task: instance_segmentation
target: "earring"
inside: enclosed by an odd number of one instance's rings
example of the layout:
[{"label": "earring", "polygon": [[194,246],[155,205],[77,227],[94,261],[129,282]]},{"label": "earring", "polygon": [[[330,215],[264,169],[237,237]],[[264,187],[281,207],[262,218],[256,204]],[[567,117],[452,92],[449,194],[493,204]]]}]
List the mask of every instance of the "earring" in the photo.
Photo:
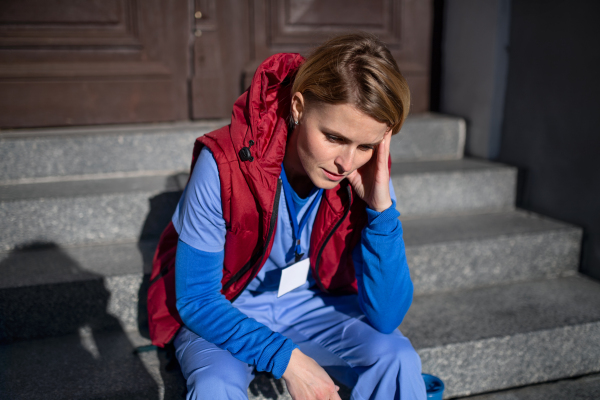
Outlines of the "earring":
[{"label": "earring", "polygon": [[294,122],[296,126],[300,124],[301,123],[297,120],[294,120]]}]

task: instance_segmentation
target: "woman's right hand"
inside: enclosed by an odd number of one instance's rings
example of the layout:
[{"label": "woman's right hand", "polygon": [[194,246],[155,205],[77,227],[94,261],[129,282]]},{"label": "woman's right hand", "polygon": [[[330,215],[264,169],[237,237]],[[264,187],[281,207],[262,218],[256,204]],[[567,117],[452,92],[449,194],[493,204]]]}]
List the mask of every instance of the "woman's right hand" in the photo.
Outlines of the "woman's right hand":
[{"label": "woman's right hand", "polygon": [[338,393],[339,388],[332,380],[323,368],[316,363],[313,359],[305,355],[298,349],[294,349],[286,370],[283,376],[292,399],[297,400],[341,400]]}]

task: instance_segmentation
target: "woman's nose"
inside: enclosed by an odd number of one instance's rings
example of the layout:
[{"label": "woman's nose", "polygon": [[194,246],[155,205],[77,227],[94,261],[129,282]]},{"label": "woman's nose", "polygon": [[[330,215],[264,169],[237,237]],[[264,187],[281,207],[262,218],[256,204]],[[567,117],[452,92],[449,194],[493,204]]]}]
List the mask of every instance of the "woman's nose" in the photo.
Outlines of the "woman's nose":
[{"label": "woman's nose", "polygon": [[342,174],[347,172],[351,170],[354,156],[354,152],[351,148],[346,148],[340,152],[337,156],[334,162],[338,167],[338,173]]}]

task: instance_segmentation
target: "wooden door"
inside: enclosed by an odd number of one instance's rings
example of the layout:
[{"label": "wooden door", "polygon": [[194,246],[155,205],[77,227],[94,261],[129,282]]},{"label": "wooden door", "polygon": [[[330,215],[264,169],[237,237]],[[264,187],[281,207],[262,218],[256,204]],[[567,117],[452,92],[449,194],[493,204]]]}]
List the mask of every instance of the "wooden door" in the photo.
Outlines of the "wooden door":
[{"label": "wooden door", "polygon": [[249,83],[256,68],[266,57],[279,52],[298,52],[305,55],[315,46],[335,35],[355,31],[373,32],[387,44],[409,83],[412,94],[412,112],[422,112],[429,109],[430,55],[433,11],[431,0],[209,0],[195,0],[196,25],[194,43],[194,65],[192,91],[193,105],[192,118],[230,117],[233,101]]},{"label": "wooden door", "polygon": [[188,0],[1,0],[0,5],[0,127],[23,127],[102,124],[181,120],[189,118],[187,83],[189,70],[188,45],[191,35]]},{"label": "wooden door", "polygon": [[278,52],[298,52],[305,55],[315,46],[334,35],[360,30],[375,33],[388,45],[409,83],[413,94],[412,112],[427,111],[429,104],[429,67],[432,9],[432,0],[101,0],[1,0],[0,5],[0,128],[154,122],[208,118],[229,118],[234,101],[247,86],[256,67],[267,57]]}]

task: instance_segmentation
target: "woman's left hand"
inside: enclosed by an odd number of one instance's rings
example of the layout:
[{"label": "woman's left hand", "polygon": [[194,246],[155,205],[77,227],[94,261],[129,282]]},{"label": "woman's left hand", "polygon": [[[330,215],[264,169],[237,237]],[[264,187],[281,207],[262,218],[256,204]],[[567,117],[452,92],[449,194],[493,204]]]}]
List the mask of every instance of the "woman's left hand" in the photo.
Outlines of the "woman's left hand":
[{"label": "woman's left hand", "polygon": [[351,173],[347,178],[359,197],[366,202],[370,209],[381,212],[389,208],[392,204],[389,188],[389,183],[390,177],[388,165],[388,161],[390,152],[391,130],[386,132],[382,141],[376,148],[372,157],[365,165]]}]

